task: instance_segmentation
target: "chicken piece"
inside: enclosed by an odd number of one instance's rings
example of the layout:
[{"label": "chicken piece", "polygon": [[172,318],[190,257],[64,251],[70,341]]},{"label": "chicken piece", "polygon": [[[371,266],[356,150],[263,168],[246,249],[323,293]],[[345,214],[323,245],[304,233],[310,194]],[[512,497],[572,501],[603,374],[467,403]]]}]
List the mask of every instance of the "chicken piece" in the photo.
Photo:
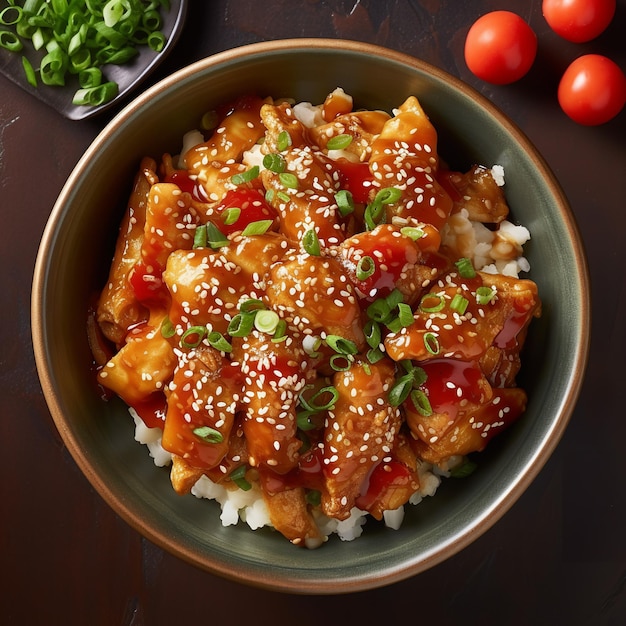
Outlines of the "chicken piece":
[{"label": "chicken piece", "polygon": [[137,263],[141,261],[141,249],[143,240],[147,201],[151,186],[158,181],[156,173],[156,162],[149,158],[144,158],[135,179],[127,210],[121,225],[107,282],[98,301],[96,313],[97,321],[105,337],[120,346],[130,327],[148,318],[148,310],[138,299],[128,279],[131,272]]},{"label": "chicken piece", "polygon": [[341,115],[335,118],[330,122],[310,129],[309,134],[317,146],[323,150],[329,150],[327,145],[329,140],[339,135],[348,135],[353,139],[341,152],[342,156],[352,155],[349,160],[363,162],[368,160],[371,152],[371,144],[380,133],[384,125],[390,118],[388,113],[380,111],[358,111]]},{"label": "chicken piece", "polygon": [[241,267],[217,250],[202,248],[188,251],[184,250],[176,250],[169,255],[163,279],[172,297],[169,319],[181,334],[191,326],[207,326],[212,330],[224,333],[241,298],[250,291],[249,277],[242,273]]},{"label": "chicken piece", "polygon": [[419,361],[448,356],[465,359],[480,359],[490,346],[508,350],[521,348],[526,328],[532,318],[540,315],[541,305],[536,285],[533,281],[500,275],[477,272],[473,278],[463,278],[458,271],[452,271],[441,277],[431,291],[423,296],[414,312],[414,323],[396,333],[389,333],[385,339],[385,347],[389,356],[397,361],[409,358]]},{"label": "chicken piece", "polygon": [[209,203],[219,202],[229,190],[236,188],[230,179],[235,174],[245,170],[245,166],[241,165],[242,155],[262,138],[265,130],[260,118],[260,111],[264,101],[256,97],[246,97],[234,103],[232,110],[217,127],[209,140],[190,149],[184,156],[189,176],[204,188],[204,193]]},{"label": "chicken piece", "polygon": [[438,168],[437,133],[415,97],[411,96],[399,107],[396,115],[387,122],[379,135],[371,144],[370,169],[380,189],[395,187],[402,192],[400,199],[386,205],[387,222],[391,222],[396,217],[428,223],[440,229],[452,211],[453,202],[446,190],[440,185],[435,176]]},{"label": "chicken piece", "polygon": [[[359,298],[366,302],[371,302],[381,297],[385,297],[395,289],[402,291],[405,302],[412,304],[449,264],[445,258],[437,254],[440,242],[438,231],[430,225],[422,224],[416,226],[426,234],[415,241],[402,233],[400,229],[388,224],[381,224],[371,231],[362,232],[347,239],[337,248],[337,259],[342,265]],[[371,268],[372,272],[366,271],[367,277],[358,277],[364,269]]]},{"label": "chicken piece", "polygon": [[490,169],[479,165],[474,165],[469,171],[463,174],[455,172],[448,174],[448,178],[460,196],[455,202],[455,211],[463,208],[467,210],[469,219],[475,222],[498,224],[509,215],[509,208],[502,187],[498,185]]},{"label": "chicken piece", "polygon": [[267,297],[272,308],[302,332],[307,332],[323,330],[328,334],[335,334],[354,341],[359,345],[363,344],[364,338],[362,333],[360,317],[361,311],[353,288],[337,260],[331,257],[314,256],[306,253],[289,254],[270,268],[267,283]]},{"label": "chicken piece", "polygon": [[180,495],[189,494],[193,486],[200,478],[204,474],[203,470],[192,466],[184,459],[176,455],[172,455],[172,466],[170,472],[170,481],[175,492]]},{"label": "chicken piece", "polygon": [[243,383],[241,400],[245,414],[243,429],[248,448],[248,461],[251,467],[266,467],[278,474],[285,474],[297,465],[301,441],[297,438],[296,407],[300,392],[307,382],[307,377],[316,374],[309,367],[309,362],[301,346],[288,335],[286,341],[272,342],[270,336],[253,329],[247,337],[233,339],[232,360],[239,363],[243,377]]},{"label": "chicken piece", "polygon": [[191,466],[202,469],[210,469],[216,467],[228,452],[230,435],[240,403],[240,373],[238,367],[222,356],[216,349],[202,343],[198,347],[188,352],[180,352],[179,361],[169,388],[166,417],[162,440],[162,448],[182,458]]},{"label": "chicken piece", "polygon": [[194,233],[199,220],[189,194],[183,193],[177,185],[172,183],[156,183],[151,187],[147,200],[144,235],[141,247],[141,259],[143,264],[151,269],[158,268],[162,271],[165,267],[169,254],[174,250],[189,250],[193,247]]},{"label": "chicken piece", "polygon": [[394,365],[386,359],[372,365],[356,362],[346,371],[336,373],[333,380],[338,396],[335,406],[329,410],[324,439],[324,464],[323,468],[326,489],[322,493],[322,510],[326,515],[339,519],[346,519],[363,489],[364,483],[372,469],[382,462],[388,462],[401,424],[401,417],[398,409],[390,405],[387,398],[388,392],[394,381]]},{"label": "chicken piece", "polygon": [[369,478],[367,489],[356,501],[356,506],[361,510],[368,511],[376,520],[381,520],[385,510],[395,510],[407,503],[413,494],[419,489],[418,460],[404,433],[400,432],[390,459],[383,461],[375,467]]},{"label": "chicken piece", "polygon": [[[284,172],[275,172],[269,169],[262,170],[261,179],[266,189],[270,191],[271,204],[278,211],[281,221],[281,232],[291,241],[300,242],[307,231],[314,229],[322,245],[326,246],[338,243],[345,237],[342,223],[338,220],[338,212],[334,197],[339,188],[338,178],[323,157],[309,146],[306,140],[306,129],[293,115],[291,108],[286,103],[278,106],[266,105],[261,108],[261,115],[267,130],[264,151],[268,153],[280,153],[286,163]],[[278,138],[288,136],[289,140],[286,147]]]},{"label": "chicken piece", "polygon": [[510,425],[523,413],[526,407],[526,393],[521,388],[509,388],[505,389],[493,389],[489,397],[484,396],[479,400],[469,400],[464,404],[458,399],[440,403],[431,399],[433,414],[425,416],[413,407],[410,402],[405,402],[405,411],[407,422],[414,437],[412,444],[416,453],[421,459],[434,464],[440,463],[455,455],[462,456],[483,450],[491,439]]},{"label": "chicken piece", "polygon": [[272,493],[263,490],[264,500],[267,506],[272,526],[295,545],[312,549],[319,547],[325,540],[307,506],[305,489],[301,487],[296,487]]},{"label": "chicken piece", "polygon": [[154,311],[147,322],[135,327],[129,331],[121,348],[98,373],[98,380],[102,385],[116,393],[130,406],[145,402],[152,394],[162,391],[174,372],[177,360],[170,342],[162,336],[160,328],[165,315],[164,311]]}]

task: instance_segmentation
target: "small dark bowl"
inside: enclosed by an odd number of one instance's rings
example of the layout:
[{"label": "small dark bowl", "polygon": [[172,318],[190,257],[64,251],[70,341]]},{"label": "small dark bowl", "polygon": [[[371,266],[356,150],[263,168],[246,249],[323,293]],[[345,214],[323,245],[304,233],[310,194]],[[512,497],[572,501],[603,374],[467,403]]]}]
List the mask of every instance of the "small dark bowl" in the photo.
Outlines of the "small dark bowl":
[{"label": "small dark bowl", "polygon": [[[500,112],[476,91],[440,70],[408,56],[366,44],[334,40],[303,39],[256,44],[218,54],[179,71],[142,94],[109,123],[80,160],[58,198],[42,240],[34,276],[32,307],[34,345],[39,374],[48,405],[65,444],[92,485],[119,515],[150,540],[183,559],[213,573],[253,585],[297,593],[343,593],[386,585],[420,572],[453,555],[485,532],[506,512],[536,476],[559,441],[574,408],[586,364],[589,336],[589,289],[587,267],[579,233],[564,195],[550,170],[526,137]],[[301,101],[319,102],[338,85],[345,89],[361,107],[391,109],[412,94],[417,95],[440,134],[440,152],[454,168],[468,168],[473,162],[504,165],[507,178],[506,191],[514,220],[527,226],[533,235],[525,250],[543,301],[543,317],[533,322],[523,357],[523,373],[519,382],[530,394],[526,415],[482,453],[480,469],[467,480],[444,481],[436,496],[408,509],[402,528],[396,532],[369,521],[361,538],[349,543],[333,538],[317,551],[298,549],[273,530],[250,531],[245,524],[222,528],[217,504],[174,494],[167,470],[155,468],[144,447],[134,442],[132,422],[122,402],[102,402],[95,385],[85,327],[87,306],[91,295],[102,287],[134,173],[142,156],[178,150],[183,133],[195,127],[204,112],[243,93],[292,97]]]}]

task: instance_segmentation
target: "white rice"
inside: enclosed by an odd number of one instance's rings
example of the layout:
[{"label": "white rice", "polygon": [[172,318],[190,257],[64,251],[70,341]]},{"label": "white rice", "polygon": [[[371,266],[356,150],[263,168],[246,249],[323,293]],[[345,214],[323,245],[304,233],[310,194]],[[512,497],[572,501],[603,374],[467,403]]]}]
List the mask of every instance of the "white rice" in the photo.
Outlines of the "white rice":
[{"label": "white rice", "polygon": [[[249,491],[238,489],[227,489],[205,476],[201,476],[190,491],[196,498],[212,500],[218,503],[221,508],[220,520],[224,527],[235,525],[241,521],[254,530],[265,527],[272,527],[268,511],[260,487],[254,483]],[[327,517],[320,510],[314,510],[313,515],[322,535],[326,537],[335,534],[343,541],[351,541],[361,536],[369,514],[354,507],[349,518],[342,521]],[[148,428],[134,410],[130,407],[129,411],[135,423],[135,440],[147,446],[150,455],[156,466],[163,467],[171,464],[172,455],[161,447],[162,430],[158,428]],[[420,488],[411,498],[409,502],[413,505],[419,504],[423,499],[434,495],[441,482],[441,477],[448,475],[447,466],[435,467],[428,463],[422,463],[418,470]],[[383,520],[386,527],[396,530],[400,528],[404,518],[405,508],[400,506],[397,510],[383,512]]]}]

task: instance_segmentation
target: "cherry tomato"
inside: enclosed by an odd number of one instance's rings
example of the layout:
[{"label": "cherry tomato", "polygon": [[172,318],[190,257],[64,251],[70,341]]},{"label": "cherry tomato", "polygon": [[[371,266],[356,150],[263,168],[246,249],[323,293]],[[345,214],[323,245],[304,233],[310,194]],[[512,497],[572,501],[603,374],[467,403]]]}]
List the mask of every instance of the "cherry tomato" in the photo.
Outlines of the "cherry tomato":
[{"label": "cherry tomato", "polygon": [[468,33],[465,44],[465,59],[468,67],[478,78],[494,84],[508,84],[518,80],[528,72],[535,60],[537,49],[537,38],[530,26],[517,14],[507,11],[493,11],[482,16],[473,24]]},{"label": "cherry tomato", "polygon": [[573,120],[583,125],[592,126],[605,123],[617,115],[622,109],[626,102],[626,78],[621,68],[608,58],[597,54],[588,54],[580,57],[573,61],[563,75],[558,88],[558,99],[562,109]]},{"label": "cherry tomato", "polygon": [[605,30],[612,20],[616,9],[616,0],[543,0],[542,8],[544,17],[553,31],[566,40],[577,43],[586,42],[595,38]]}]

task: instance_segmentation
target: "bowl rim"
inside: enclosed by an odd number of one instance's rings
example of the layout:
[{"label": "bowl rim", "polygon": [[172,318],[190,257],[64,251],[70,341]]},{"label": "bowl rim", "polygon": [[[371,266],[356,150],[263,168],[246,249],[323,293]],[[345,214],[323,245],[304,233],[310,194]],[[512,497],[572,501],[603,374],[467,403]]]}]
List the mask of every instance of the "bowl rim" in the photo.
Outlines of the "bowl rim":
[{"label": "bowl rim", "polygon": [[573,213],[559,183],[547,163],[524,133],[493,103],[467,83],[443,70],[413,56],[374,44],[342,39],[314,38],[299,38],[268,41],[244,45],[217,53],[194,62],[170,74],[137,96],[109,121],[96,137],[72,170],[57,199],[44,229],[34,268],[31,298],[31,326],[36,367],[45,399],[54,422],[73,459],[102,498],[135,530],[163,549],[200,568],[228,579],[258,587],[282,592],[328,594],[360,591],[390,584],[420,573],[442,562],[462,550],[490,529],[511,507],[537,476],[561,440],[578,400],[588,360],[590,341],[590,299],[583,297],[580,303],[581,334],[576,338],[576,348],[573,360],[576,366],[563,397],[561,412],[539,445],[531,463],[527,463],[522,474],[493,505],[475,518],[462,535],[453,537],[439,551],[426,553],[421,561],[408,565],[395,563],[377,576],[356,574],[342,582],[341,589],[334,580],[307,579],[307,589],[285,576],[269,581],[262,574],[246,572],[249,576],[243,579],[237,568],[207,562],[185,546],[169,542],[159,533],[144,525],[129,503],[120,499],[92,465],[88,453],[80,448],[72,424],[63,415],[48,363],[45,346],[45,303],[43,298],[47,273],[46,260],[55,243],[55,233],[72,187],[80,178],[87,165],[110,137],[159,93],[199,72],[250,56],[287,51],[300,54],[309,51],[332,51],[375,55],[400,64],[444,82],[473,100],[493,118],[525,150],[545,181],[553,197],[557,199],[564,224],[573,243],[576,264],[571,273],[578,278],[582,296],[590,292],[589,272],[582,238]]}]

